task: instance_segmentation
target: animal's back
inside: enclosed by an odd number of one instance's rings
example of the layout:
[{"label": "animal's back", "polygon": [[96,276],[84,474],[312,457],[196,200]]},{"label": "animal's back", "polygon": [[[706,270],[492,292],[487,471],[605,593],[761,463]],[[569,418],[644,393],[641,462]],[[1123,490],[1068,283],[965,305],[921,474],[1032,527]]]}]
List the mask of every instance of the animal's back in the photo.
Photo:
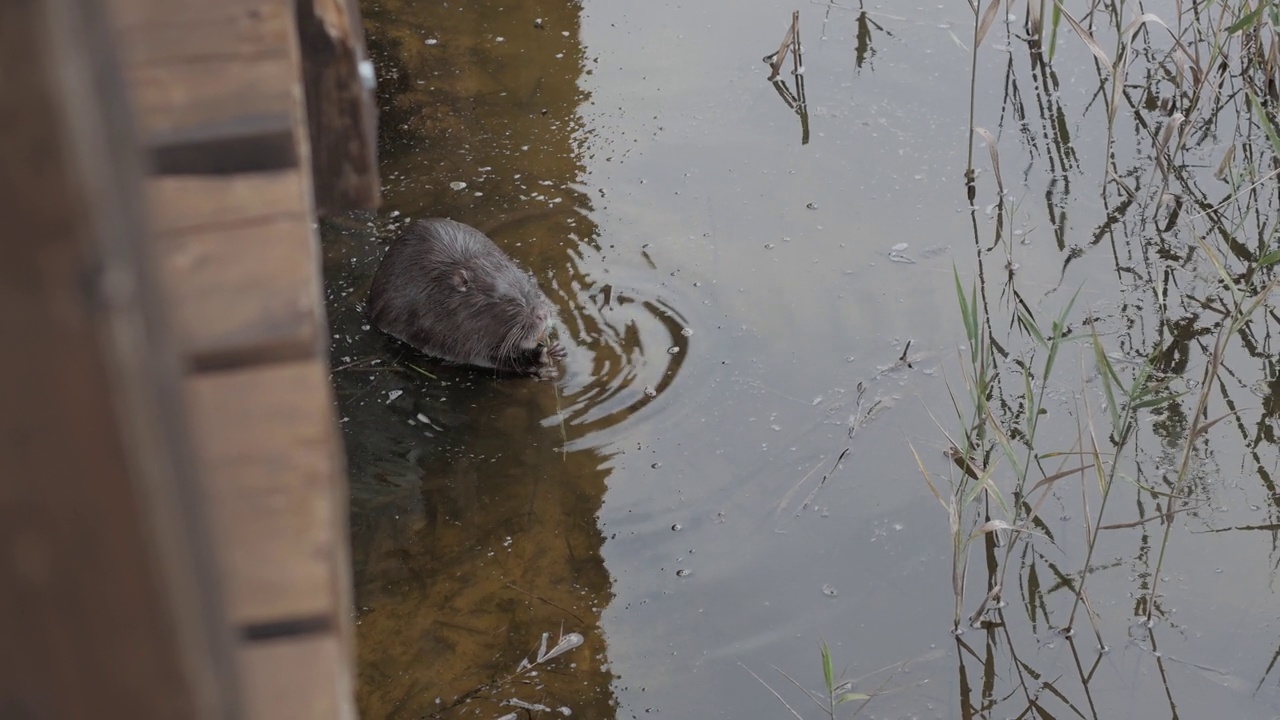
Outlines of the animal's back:
[{"label": "animal's back", "polygon": [[[468,226],[448,219],[434,218],[414,222],[392,243],[377,270],[369,298],[370,318],[378,328],[430,355],[453,361],[539,374],[550,361],[532,353],[542,345],[552,306],[531,276],[516,265],[486,235]],[[557,347],[547,349],[558,356],[564,353]]]}]

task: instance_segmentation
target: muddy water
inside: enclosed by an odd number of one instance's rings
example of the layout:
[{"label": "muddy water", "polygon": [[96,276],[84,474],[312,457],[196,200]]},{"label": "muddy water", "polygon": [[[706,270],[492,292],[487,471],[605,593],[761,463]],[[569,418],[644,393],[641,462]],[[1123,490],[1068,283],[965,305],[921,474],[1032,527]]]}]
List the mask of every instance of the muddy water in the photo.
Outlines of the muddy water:
[{"label": "muddy water", "polygon": [[[790,72],[776,89],[761,58],[776,48],[793,9],[760,0],[687,3],[577,2],[364,3],[383,111],[384,209],[324,227],[335,381],[350,460],[362,716],[367,718],[522,717],[793,717],[774,692],[805,718],[824,716],[790,681],[821,691],[820,639],[862,693],[879,691],[862,717],[1006,717],[1035,704],[1055,716],[1118,717],[1273,717],[1280,705],[1268,664],[1276,649],[1270,532],[1205,532],[1235,526],[1267,527],[1270,498],[1253,465],[1275,467],[1275,447],[1219,432],[1202,454],[1205,502],[1180,529],[1155,630],[1139,622],[1159,529],[1146,523],[1115,530],[1093,558],[1091,597],[1108,654],[1097,654],[1090,629],[1070,641],[1057,634],[1071,606],[1070,580],[1084,562],[1078,486],[1044,505],[1053,538],[1018,557],[1006,594],[1008,619],[955,638],[948,517],[929,493],[911,447],[945,485],[947,435],[963,434],[951,397],[964,395],[964,339],[952,268],[967,288],[980,276],[994,314],[1017,293],[1034,312],[1054,317],[1076,292],[1121,361],[1167,339],[1140,282],[1117,282],[1117,266],[1140,255],[1137,223],[1100,241],[1094,230],[1110,212],[1096,190],[1106,129],[1088,103],[1099,82],[1083,46],[1064,43],[1052,78],[1010,49],[994,47],[981,58],[978,125],[1009,126],[1001,160],[1013,197],[1006,234],[994,236],[993,178],[985,162],[975,208],[965,196],[968,108],[968,5],[861,10],[818,3],[801,5],[806,114],[788,104],[800,90]],[[410,219],[438,214],[480,226],[536,276],[560,310],[559,337],[570,352],[555,384],[510,380],[425,359],[368,328],[361,303],[383,248]],[[1096,368],[1075,345],[1052,389],[1047,451],[1070,451],[1086,401],[1101,408]],[[1150,486],[1171,461],[1157,429],[1125,471]],[[1194,323],[1168,343],[1170,362],[1197,373]],[[1130,489],[1124,521],[1150,514],[1158,500]],[[561,640],[577,633],[583,644],[526,669]],[[976,568],[964,612],[986,591]],[[1247,388],[1265,379],[1253,365],[1239,371]],[[1139,166],[1149,154],[1117,146]],[[1202,288],[1214,277],[1201,266],[1193,278]]]}]

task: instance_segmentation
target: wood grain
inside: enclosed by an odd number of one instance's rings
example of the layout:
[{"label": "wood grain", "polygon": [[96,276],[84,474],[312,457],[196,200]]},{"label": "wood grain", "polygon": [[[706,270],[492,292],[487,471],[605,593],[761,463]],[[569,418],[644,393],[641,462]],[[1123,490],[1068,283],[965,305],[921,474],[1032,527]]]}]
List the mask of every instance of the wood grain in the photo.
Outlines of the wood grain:
[{"label": "wood grain", "polygon": [[193,490],[198,479],[186,439],[175,349],[167,334],[148,251],[138,152],[118,65],[98,4],[85,0],[20,0],[0,5],[0,212],[6,223],[0,239],[0,333],[14,342],[0,357],[0,673],[0,718],[228,719],[238,716],[239,695],[228,628],[216,600],[220,592],[201,510]]},{"label": "wood grain", "polygon": [[280,622],[316,617],[330,618],[337,628],[337,614],[347,612],[345,589],[347,560],[345,483],[326,363],[321,358],[220,372],[199,373],[186,382],[198,455],[206,470],[206,495],[222,555],[228,613],[237,625]]}]

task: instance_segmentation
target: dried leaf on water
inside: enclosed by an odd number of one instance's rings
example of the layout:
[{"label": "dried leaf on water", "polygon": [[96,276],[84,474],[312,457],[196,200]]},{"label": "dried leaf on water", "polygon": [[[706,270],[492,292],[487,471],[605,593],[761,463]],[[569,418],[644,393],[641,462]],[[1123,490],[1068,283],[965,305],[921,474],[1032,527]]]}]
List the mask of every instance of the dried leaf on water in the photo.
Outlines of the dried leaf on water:
[{"label": "dried leaf on water", "polygon": [[979,127],[974,127],[974,132],[978,133],[986,140],[999,193],[1002,197],[1005,193],[1000,167],[998,151],[997,145],[994,137],[986,129]]},{"label": "dried leaf on water", "polygon": [[1085,43],[1089,50],[1093,53],[1108,72],[1112,71],[1114,64],[1110,57],[1099,45],[1086,28],[1081,25],[1063,6],[1061,0],[1055,0],[1055,4],[1061,14]]},{"label": "dried leaf on water", "polygon": [[980,47],[987,32],[994,21],[999,11],[1002,0],[990,0],[986,10],[981,19],[976,31],[974,47],[975,50]]}]

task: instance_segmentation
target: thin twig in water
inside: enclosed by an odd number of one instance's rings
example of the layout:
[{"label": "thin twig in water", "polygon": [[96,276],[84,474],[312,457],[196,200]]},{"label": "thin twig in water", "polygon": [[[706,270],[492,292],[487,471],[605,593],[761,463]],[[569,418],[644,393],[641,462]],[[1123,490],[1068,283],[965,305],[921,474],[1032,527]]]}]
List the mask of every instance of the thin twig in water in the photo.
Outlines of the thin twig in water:
[{"label": "thin twig in water", "polygon": [[823,463],[826,458],[820,458],[814,465],[809,472],[804,475],[800,480],[796,482],[793,486],[780,500],[775,509],[775,515],[782,512],[793,496]]},{"label": "thin twig in water", "polygon": [[794,52],[797,38],[799,11],[793,11],[792,21],[777,52],[765,57],[764,61],[770,64],[771,74],[767,80],[775,81],[789,50]]},{"label": "thin twig in water", "polygon": [[753,671],[742,663],[741,661],[737,661],[740,666],[754,677],[759,682],[766,687],[791,714],[798,720],[804,720],[802,716],[797,713],[771,686]]},{"label": "thin twig in water", "polygon": [[851,449],[847,447],[842,452],[837,459],[828,473],[824,475],[819,483],[807,497],[796,512],[794,517],[798,517],[809,505],[815,498],[817,494],[825,484],[826,482],[838,467],[840,463]]},{"label": "thin twig in water", "polygon": [[336,372],[348,369],[377,357],[376,355],[368,355],[349,362],[334,368],[330,372]]},{"label": "thin twig in water", "polygon": [[587,624],[585,620],[572,611],[547,599],[523,589],[509,582],[505,584],[511,588],[558,609],[573,617],[583,624]]}]

